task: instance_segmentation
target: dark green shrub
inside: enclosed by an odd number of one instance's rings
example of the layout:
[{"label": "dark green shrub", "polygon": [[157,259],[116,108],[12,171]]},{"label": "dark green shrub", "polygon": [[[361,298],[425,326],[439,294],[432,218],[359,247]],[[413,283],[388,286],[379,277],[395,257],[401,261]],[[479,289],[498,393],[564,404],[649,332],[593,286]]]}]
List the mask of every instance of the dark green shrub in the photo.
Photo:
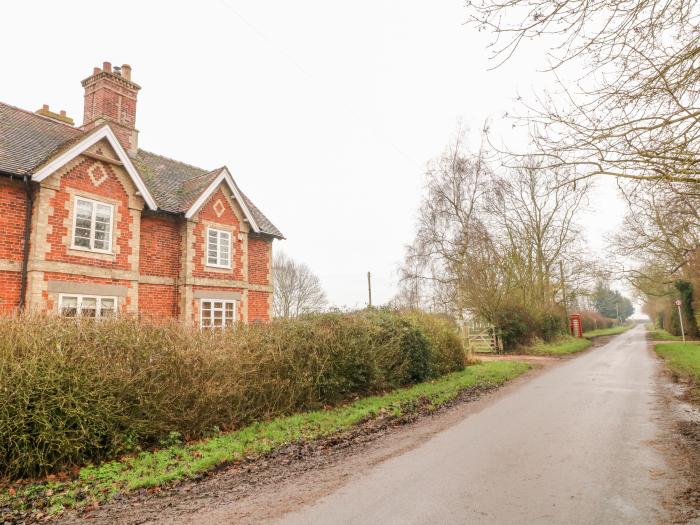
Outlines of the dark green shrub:
[{"label": "dark green shrub", "polygon": [[423,381],[431,376],[431,356],[427,340],[417,326],[393,311],[385,309],[365,311],[363,315],[367,316],[378,328],[374,334],[374,346],[376,350],[376,359],[384,373],[383,380],[387,388]]},{"label": "dark green shrub", "polygon": [[556,312],[546,311],[538,314],[536,318],[536,335],[546,342],[549,342],[553,340],[564,332],[565,321],[562,315]]},{"label": "dark green shrub", "polygon": [[310,333],[306,339],[313,348],[313,353],[326,356],[317,371],[318,377],[318,399],[328,403],[335,403],[354,394],[367,394],[380,382],[381,371],[372,353],[374,349],[372,337],[375,328],[367,317],[359,317],[352,318],[344,314],[333,313],[329,314],[314,314],[297,320],[281,321],[289,324],[289,330],[297,326],[306,326]]},{"label": "dark green shrub", "polygon": [[124,317],[97,322],[46,317],[0,317],[0,479],[33,476],[115,456],[176,439],[192,439],[211,434],[215,429],[228,430],[254,421],[340,402],[358,396],[420,381],[464,367],[461,342],[449,321],[422,314],[405,315],[383,309],[358,312],[311,315],[294,320],[277,320],[268,324],[242,325],[222,331],[202,331],[177,323],[156,325]]},{"label": "dark green shrub", "polygon": [[500,331],[503,343],[504,351],[508,352],[531,343],[535,335],[535,322],[532,316],[524,307],[517,305],[505,305],[497,313],[494,324]]},{"label": "dark green shrub", "polygon": [[432,364],[431,377],[435,377],[463,369],[465,365],[465,355],[463,342],[457,325],[454,320],[447,316],[443,315],[428,314],[417,310],[402,312],[402,315],[416,325],[428,341],[428,348],[431,353],[430,360]]},{"label": "dark green shrub", "polygon": [[[697,337],[698,331],[693,304],[694,293],[692,284],[688,281],[682,280],[678,280],[674,282],[674,286],[678,292],[682,303],[681,307],[681,311],[683,315],[683,329],[686,336]],[[678,307],[671,301],[671,312],[669,330],[673,335],[681,335],[681,331],[680,322],[678,314]]]}]

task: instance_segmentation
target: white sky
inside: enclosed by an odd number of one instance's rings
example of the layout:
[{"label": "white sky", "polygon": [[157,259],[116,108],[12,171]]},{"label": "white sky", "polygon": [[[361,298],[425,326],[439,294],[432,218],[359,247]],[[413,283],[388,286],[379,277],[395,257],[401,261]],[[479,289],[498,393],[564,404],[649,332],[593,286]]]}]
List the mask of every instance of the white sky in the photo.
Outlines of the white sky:
[{"label": "white sky", "polygon": [[[274,246],[309,264],[321,279],[333,305],[352,307],[366,304],[366,271],[373,272],[373,299],[377,305],[392,298],[405,245],[412,240],[425,162],[440,153],[454,132],[459,119],[471,129],[475,143],[485,118],[508,134],[503,118],[518,93],[527,94],[547,86],[547,78],[535,70],[543,65],[541,50],[530,48],[496,71],[490,71],[486,47],[491,36],[464,25],[467,15],[463,0],[444,0],[439,2],[374,0],[353,2],[216,0],[192,2],[123,1],[118,4],[93,2],[22,1],[5,5],[0,40],[0,101],[34,111],[46,103],[55,111],[64,109],[80,124],[82,120],[82,80],[104,61],[133,66],[132,79],[142,86],[136,114],[140,148],[210,169],[226,164],[242,188],[288,238]],[[610,180],[594,194],[592,212],[586,216],[586,231],[592,248],[604,249],[603,236],[618,224],[623,210]]]}]

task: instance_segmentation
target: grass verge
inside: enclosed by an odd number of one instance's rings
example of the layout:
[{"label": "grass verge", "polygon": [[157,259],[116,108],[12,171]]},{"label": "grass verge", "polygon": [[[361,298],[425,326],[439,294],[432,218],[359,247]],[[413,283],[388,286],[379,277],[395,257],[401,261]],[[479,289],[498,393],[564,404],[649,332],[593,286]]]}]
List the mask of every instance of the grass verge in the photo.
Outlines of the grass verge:
[{"label": "grass verge", "polygon": [[659,328],[653,328],[647,332],[647,336],[650,340],[655,341],[682,341],[682,337],[673,335],[663,329]]},{"label": "grass verge", "polygon": [[564,336],[552,342],[548,343],[542,342],[527,348],[525,353],[532,355],[557,356],[572,354],[582,351],[590,347],[592,343],[589,339]]},{"label": "grass verge", "polygon": [[665,343],[654,346],[656,353],[661,356],[672,371],[692,382],[695,388],[696,392],[700,393],[700,343]]},{"label": "grass verge", "polygon": [[80,469],[75,479],[68,479],[67,475],[52,476],[40,482],[5,485],[0,491],[0,520],[31,516],[35,518],[60,513],[66,509],[95,506],[108,501],[117,494],[144,488],[160,487],[175,481],[191,478],[229,463],[258,457],[290,443],[302,440],[314,440],[341,432],[365,421],[387,413],[397,417],[425,408],[426,402],[435,409],[454,399],[464,390],[478,386],[497,386],[520,375],[530,368],[529,364],[515,361],[496,361],[477,364],[435,380],[392,391],[383,395],[362,398],[350,404],[327,410],[302,413],[253,424],[233,432],[223,433],[211,438],[188,444],[178,444],[155,451],[143,452],[138,455]]},{"label": "grass verge", "polygon": [[578,338],[567,336],[563,336],[552,342],[547,343],[543,342],[538,343],[525,349],[525,353],[531,355],[556,356],[563,356],[577,353],[587,349],[592,345],[591,339],[596,337],[617,335],[625,332],[635,325],[630,323],[605,329],[599,329],[586,332],[583,333],[583,338]]},{"label": "grass verge", "polygon": [[591,338],[595,337],[617,335],[625,332],[635,326],[633,324],[629,323],[624,325],[614,326],[609,328],[592,330],[583,333],[583,337],[587,338]]}]

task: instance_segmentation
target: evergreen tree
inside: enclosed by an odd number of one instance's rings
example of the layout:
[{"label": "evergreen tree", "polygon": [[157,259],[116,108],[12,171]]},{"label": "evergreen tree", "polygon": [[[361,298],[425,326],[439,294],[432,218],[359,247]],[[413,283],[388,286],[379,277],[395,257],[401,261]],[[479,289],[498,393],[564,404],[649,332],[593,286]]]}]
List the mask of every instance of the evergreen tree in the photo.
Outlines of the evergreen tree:
[{"label": "evergreen tree", "polygon": [[592,298],[596,310],[604,316],[610,318],[618,318],[618,314],[621,321],[626,321],[634,312],[634,307],[630,299],[624,296],[616,290],[614,290],[602,282],[599,282],[594,291]]}]

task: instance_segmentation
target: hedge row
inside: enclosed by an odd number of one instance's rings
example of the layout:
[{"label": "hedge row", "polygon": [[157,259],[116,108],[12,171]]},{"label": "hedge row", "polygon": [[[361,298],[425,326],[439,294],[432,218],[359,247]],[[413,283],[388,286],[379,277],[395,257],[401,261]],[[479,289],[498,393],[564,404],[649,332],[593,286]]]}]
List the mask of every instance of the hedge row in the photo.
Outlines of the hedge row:
[{"label": "hedge row", "polygon": [[347,314],[324,314],[260,325],[242,325],[222,331],[201,331],[177,323],[157,325],[124,318],[96,322],[44,317],[0,318],[0,479],[36,476],[154,446],[169,437],[195,439],[217,431],[237,428],[250,422],[338,403],[359,396],[422,381],[465,367],[463,348],[456,326],[447,320],[423,314],[371,310]]},{"label": "hedge row", "polygon": [[566,332],[565,318],[562,312],[556,310],[532,311],[522,306],[513,304],[501,307],[496,316],[494,323],[498,328],[502,337],[503,347],[506,352],[513,351],[520,347],[530,345],[537,339],[549,342]]},{"label": "hedge row", "polygon": [[580,312],[583,332],[610,328],[616,325],[617,321],[614,319],[608,318],[594,310],[587,310]]}]

